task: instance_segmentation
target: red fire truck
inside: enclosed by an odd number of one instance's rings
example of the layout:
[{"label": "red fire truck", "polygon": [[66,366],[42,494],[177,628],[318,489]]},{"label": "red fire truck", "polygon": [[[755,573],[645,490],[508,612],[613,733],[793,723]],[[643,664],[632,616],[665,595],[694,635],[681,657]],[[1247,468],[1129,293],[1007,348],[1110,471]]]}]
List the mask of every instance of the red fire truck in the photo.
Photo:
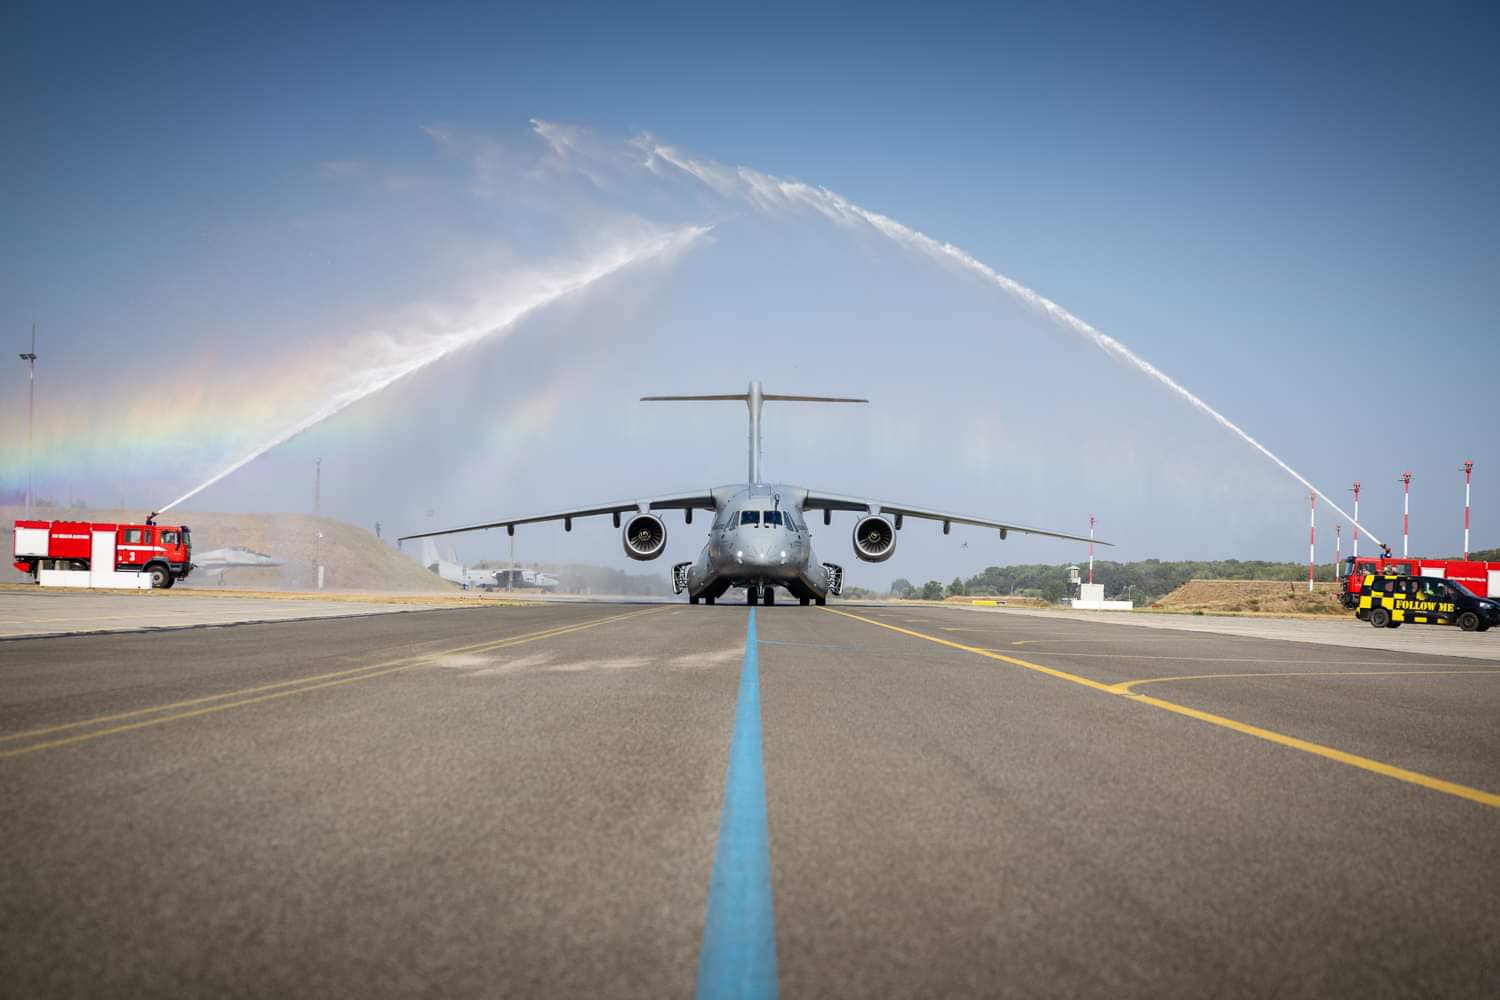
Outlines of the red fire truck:
[{"label": "red fire truck", "polygon": [[116,572],[149,574],[152,588],[169,588],[178,580],[187,577],[192,569],[190,532],[187,525],[128,524],[58,521],[19,520],[15,522],[14,568],[39,580],[44,570],[89,571],[96,560],[114,563],[109,568]]},{"label": "red fire truck", "polygon": [[1437,558],[1413,557],[1350,556],[1345,558],[1340,568],[1341,586],[1340,601],[1347,608],[1355,608],[1359,602],[1360,585],[1365,575],[1393,575],[1443,578],[1461,584],[1477,597],[1500,598],[1500,562],[1484,562]]}]

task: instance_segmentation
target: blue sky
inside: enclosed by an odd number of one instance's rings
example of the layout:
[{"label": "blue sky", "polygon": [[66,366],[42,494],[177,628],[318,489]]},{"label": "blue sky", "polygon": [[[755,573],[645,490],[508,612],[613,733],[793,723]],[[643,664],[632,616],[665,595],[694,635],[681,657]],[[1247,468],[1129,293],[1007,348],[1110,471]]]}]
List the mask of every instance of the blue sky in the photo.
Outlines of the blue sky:
[{"label": "blue sky", "polygon": [[[50,455],[50,492],[151,505],[240,456],[225,424],[271,432],[275,417],[231,397],[279,383],[420,305],[429,311],[544,259],[555,263],[648,225],[715,224],[704,246],[527,319],[511,336],[414,375],[196,497],[201,509],[305,509],[302,469],[323,454],[329,511],[359,521],[461,520],[732,479],[743,465],[739,413],[646,416],[632,399],[646,391],[732,389],[754,376],[798,390],[859,392],[875,400],[868,413],[768,412],[768,472],[826,487],[1070,528],[1095,511],[1125,556],[1300,558],[1306,551],[1303,489],[1162,391],[963,275],[804,217],[764,217],[681,184],[651,186],[636,178],[536,180],[545,151],[529,119],[577,125],[617,150],[642,131],[695,156],[815,183],[965,250],[1122,340],[1252,432],[1331,494],[1362,478],[1371,528],[1399,529],[1399,472],[1413,469],[1417,549],[1456,548],[1463,458],[1476,461],[1476,544],[1500,544],[1495,413],[1500,79],[1497,17],[1487,5],[1254,6],[1206,13],[1197,5],[1019,5],[754,7],[258,7],[233,14],[191,6],[130,10],[21,4],[5,16],[3,200],[0,325],[19,344],[34,317],[43,334],[39,428],[62,409],[105,430],[123,395],[159,395],[172,450],[145,449],[123,464]],[[917,537],[868,581],[972,571],[994,561],[1074,559],[1070,547]],[[533,539],[532,557],[619,557],[608,532]],[[0,417],[11,427],[24,404],[24,370],[0,376]],[[1368,401],[1401,393],[1408,419],[1371,419]],[[0,450],[0,488],[14,490],[19,452]],[[825,558],[849,558],[842,528],[818,540]],[[187,394],[160,355],[198,383]],[[672,556],[700,541],[675,531]]]}]

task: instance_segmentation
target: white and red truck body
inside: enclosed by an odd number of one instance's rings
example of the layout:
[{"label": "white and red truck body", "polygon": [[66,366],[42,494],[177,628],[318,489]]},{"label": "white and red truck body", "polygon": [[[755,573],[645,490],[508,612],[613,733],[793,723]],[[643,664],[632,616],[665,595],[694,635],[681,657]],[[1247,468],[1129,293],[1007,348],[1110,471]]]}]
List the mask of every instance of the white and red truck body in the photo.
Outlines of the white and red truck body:
[{"label": "white and red truck body", "polygon": [[129,588],[168,587],[191,573],[191,536],[187,525],[129,524],[71,521],[17,520],[15,524],[13,567],[43,584],[64,586],[123,587]]}]

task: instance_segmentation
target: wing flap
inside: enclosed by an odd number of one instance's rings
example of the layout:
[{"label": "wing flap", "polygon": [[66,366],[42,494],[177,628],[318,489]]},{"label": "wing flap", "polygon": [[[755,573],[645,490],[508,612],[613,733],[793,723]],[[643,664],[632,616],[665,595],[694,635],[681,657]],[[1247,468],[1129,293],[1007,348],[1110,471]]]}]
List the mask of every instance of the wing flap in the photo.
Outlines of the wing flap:
[{"label": "wing flap", "polygon": [[641,511],[676,510],[715,510],[715,503],[711,490],[668,495],[579,508],[543,514],[508,518],[433,531],[412,533],[398,538],[398,544],[405,541],[496,528],[505,528],[512,533],[516,526],[562,520],[570,526],[572,520],[605,515],[616,515]]},{"label": "wing flap", "polygon": [[[1088,536],[1056,531],[1000,520],[981,518],[895,503],[889,503],[872,499],[813,491],[809,491],[803,507],[810,510],[828,510],[878,513],[942,522],[946,528],[954,524],[997,529],[1007,533],[1012,532],[1086,542],[1090,541]],[[1095,539],[1095,544],[1111,546],[1111,542]]]}]

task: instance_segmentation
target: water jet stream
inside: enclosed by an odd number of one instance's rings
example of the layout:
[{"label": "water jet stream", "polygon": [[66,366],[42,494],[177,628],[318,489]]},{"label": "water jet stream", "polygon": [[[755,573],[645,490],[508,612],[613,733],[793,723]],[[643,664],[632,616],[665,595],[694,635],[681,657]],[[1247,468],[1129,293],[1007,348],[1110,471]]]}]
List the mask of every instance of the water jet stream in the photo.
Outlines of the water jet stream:
[{"label": "water jet stream", "polygon": [[[1361,530],[1378,545],[1384,542],[1272,451],[1195,394],[1118,341],[1046,297],[1003,274],[953,244],[941,242],[894,219],[858,205],[828,189],[770,175],[742,166],[730,167],[711,161],[697,160],[646,135],[631,141],[645,156],[645,167],[658,173],[662,162],[691,176],[722,195],[743,199],[761,211],[808,208],[843,226],[863,225],[911,250],[978,275],[1060,325],[1088,339],[1107,354],[1121,360],[1167,388],[1255,449]],[[550,142],[556,142],[542,122],[536,130]]]},{"label": "water jet stream", "polygon": [[182,495],[157,509],[162,514],[220,481],[262,455],[404,377],[460,349],[490,336],[512,329],[526,317],[636,263],[682,251],[708,232],[711,226],[686,226],[637,244],[589,260],[575,270],[509,303],[480,322],[422,340],[395,360],[355,372],[326,402],[258,447]]}]

